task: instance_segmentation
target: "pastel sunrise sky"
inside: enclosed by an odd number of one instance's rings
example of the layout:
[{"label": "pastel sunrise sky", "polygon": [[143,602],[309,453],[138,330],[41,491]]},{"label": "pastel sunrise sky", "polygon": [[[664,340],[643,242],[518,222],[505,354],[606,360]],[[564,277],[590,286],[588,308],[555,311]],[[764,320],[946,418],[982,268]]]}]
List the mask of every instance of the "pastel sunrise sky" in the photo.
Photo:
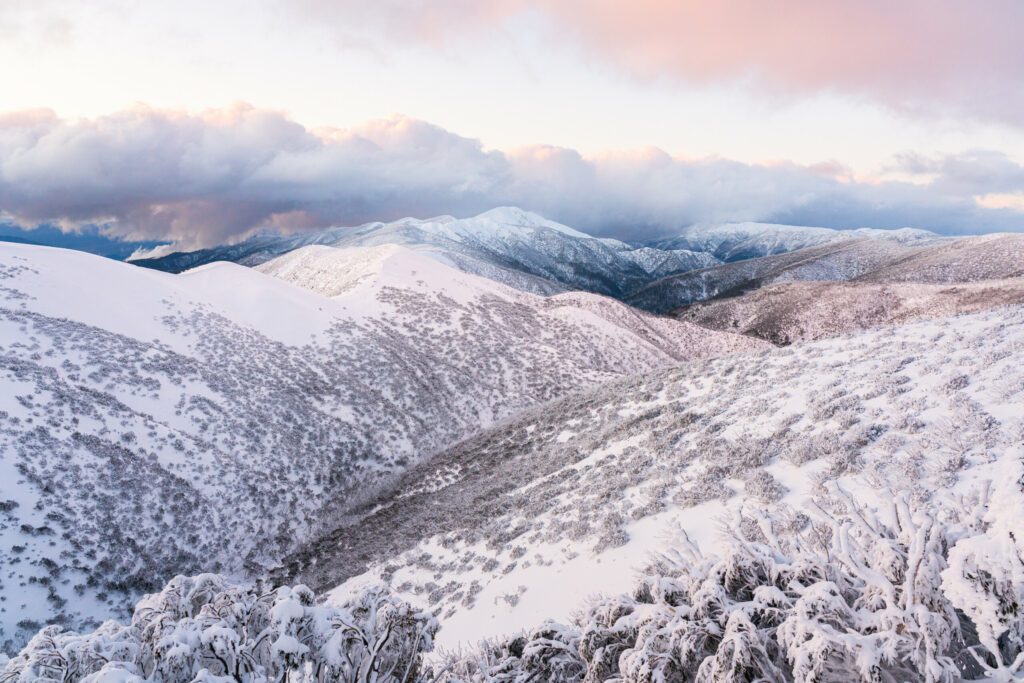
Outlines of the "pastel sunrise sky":
[{"label": "pastel sunrise sky", "polygon": [[637,239],[656,236],[693,223],[753,220],[836,227],[921,227],[952,234],[1024,229],[1024,7],[1018,0],[775,1],[612,0],[335,0],[0,0],[0,217],[27,226],[51,222],[71,231],[87,224],[130,239],[167,239],[188,248],[235,240],[262,229],[291,231],[405,216],[465,215],[513,203],[590,232]]}]

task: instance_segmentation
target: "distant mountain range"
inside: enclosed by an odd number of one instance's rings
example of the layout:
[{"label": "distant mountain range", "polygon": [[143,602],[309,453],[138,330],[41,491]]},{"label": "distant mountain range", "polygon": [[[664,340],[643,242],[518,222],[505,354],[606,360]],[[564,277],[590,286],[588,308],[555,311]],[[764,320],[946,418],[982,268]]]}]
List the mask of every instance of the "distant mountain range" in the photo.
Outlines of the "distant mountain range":
[{"label": "distant mountain range", "polygon": [[916,320],[958,315],[1014,304],[1024,304],[1024,277],[971,282],[935,283],[854,281],[850,282],[794,281],[771,284],[738,296],[723,297],[697,303],[677,310],[676,317],[711,329],[725,330],[761,338],[778,345],[784,345],[816,340],[892,324],[901,324]]},{"label": "distant mountain range", "polygon": [[466,272],[485,275],[526,291],[549,293],[566,289],[579,289],[619,297],[655,278],[717,264],[718,260],[708,254],[682,250],[636,248],[616,240],[595,238],[530,212],[504,206],[464,220],[445,216],[427,220],[405,219],[389,223],[373,223],[351,228],[336,228],[289,237],[257,236],[235,245],[133,261],[138,265],[173,272],[178,272],[207,263],[224,260],[252,266],[305,246],[318,245],[342,248],[396,244],[423,251]]},{"label": "distant mountain range", "polygon": [[914,242],[937,237],[933,232],[908,228],[889,230],[865,228],[842,230],[817,227],[807,227],[754,222],[724,224],[696,225],[688,227],[675,236],[653,242],[650,246],[662,249],[684,249],[710,254],[719,260],[726,263],[799,250],[846,240],[883,238],[905,243]]},{"label": "distant mountain range", "polygon": [[653,312],[666,313],[685,306],[710,299],[737,296],[772,284],[800,281],[847,281],[885,283],[903,282],[932,283],[972,282],[989,279],[1011,278],[1024,275],[1024,234],[1000,234],[958,238],[913,235],[909,240],[898,234],[837,241],[784,253],[730,263],[663,278],[632,293],[625,298],[630,304]]},{"label": "distant mountain range", "polygon": [[293,236],[259,235],[234,245],[133,260],[138,265],[175,273],[216,261],[230,261],[253,267],[279,255],[310,245],[343,247],[397,244],[425,252],[466,272],[483,275],[526,291],[547,294],[568,289],[588,291],[624,299],[664,277],[715,267],[728,262],[849,241],[882,239],[902,244],[936,239],[935,234],[919,230],[847,230],[749,223],[689,227],[675,237],[648,244],[628,244],[618,240],[595,237],[521,209],[501,207],[464,220],[446,216],[427,220],[405,219],[389,223],[372,223],[352,228],[340,227]]}]

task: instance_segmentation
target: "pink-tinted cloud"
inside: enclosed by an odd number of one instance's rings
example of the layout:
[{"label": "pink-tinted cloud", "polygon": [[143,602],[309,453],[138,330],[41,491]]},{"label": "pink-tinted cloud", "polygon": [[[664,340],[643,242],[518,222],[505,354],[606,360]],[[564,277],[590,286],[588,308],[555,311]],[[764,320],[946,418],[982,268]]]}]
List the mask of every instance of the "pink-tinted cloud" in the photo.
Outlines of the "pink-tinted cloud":
[{"label": "pink-tinted cloud", "polygon": [[549,146],[532,146],[506,152],[485,149],[481,143],[419,120],[397,117],[343,130],[312,131],[276,112],[242,106],[196,114],[138,108],[90,120],[63,120],[46,110],[0,116],[0,213],[28,226],[51,221],[71,229],[82,224],[104,224],[110,234],[137,239],[172,240],[184,248],[205,246],[241,238],[257,230],[297,231],[406,216],[469,215],[500,205],[518,205],[596,234],[638,239],[664,234],[691,223],[754,220],[840,227],[921,227],[955,233],[1024,228],[1024,216],[1009,203],[979,202],[979,197],[1024,192],[1024,167],[1000,153],[979,151],[948,158],[907,157],[897,161],[900,173],[918,176],[922,182],[855,182],[840,165],[747,164],[716,158],[683,161],[655,148],[585,157],[575,150]]},{"label": "pink-tinted cloud", "polygon": [[296,0],[293,6],[320,18],[331,17],[345,26],[381,31],[387,40],[419,39],[433,45],[475,40],[513,18],[527,13],[547,19],[550,42],[579,42],[595,54],[640,77],[675,78],[688,83],[715,83],[740,80],[772,93],[833,91],[876,99],[894,107],[925,113],[964,113],[1020,124],[1024,123],[1024,82],[1019,76],[1024,59],[1024,4],[1018,0],[989,0],[980,3],[957,0],[632,0],[497,0],[489,3],[464,0],[376,0],[373,4],[351,0]]}]

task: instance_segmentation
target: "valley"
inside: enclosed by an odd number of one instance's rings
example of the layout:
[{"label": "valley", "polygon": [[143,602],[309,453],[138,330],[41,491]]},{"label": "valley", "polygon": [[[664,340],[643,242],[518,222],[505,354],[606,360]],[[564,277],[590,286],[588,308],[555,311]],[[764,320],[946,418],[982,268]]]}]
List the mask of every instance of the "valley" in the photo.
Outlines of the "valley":
[{"label": "valley", "polygon": [[[49,620],[78,628],[112,616],[177,573],[204,570],[238,575],[255,573],[392,477],[482,427],[582,387],[695,358],[726,354],[766,344],[757,340],[631,311],[619,302],[592,295],[543,298],[468,274],[401,247],[361,248],[345,260],[330,259],[325,283],[322,260],[303,251],[282,264],[264,264],[281,278],[232,264],[211,264],[180,275],[167,275],[72,251],[5,244],[0,246],[3,376],[0,443],[4,478],[17,483],[19,495],[4,502],[4,559],[2,640],[12,646]],[[118,301],[117,307],[96,306],[95,301]]]},{"label": "valley", "polygon": [[[555,622],[563,638],[578,638],[579,613],[654,571],[693,572],[696,565],[658,559],[686,547],[706,558],[730,557],[739,543],[797,544],[825,516],[883,510],[896,497],[915,510],[982,506],[991,486],[1009,509],[1024,502],[1022,437],[1024,294],[1020,239],[1011,235],[950,239],[919,231],[832,231],[751,225],[694,231],[663,248],[599,240],[525,212],[505,208],[471,219],[412,220],[166,257],[162,264],[199,264],[176,274],[61,249],[0,244],[0,476],[17,484],[17,495],[1,501],[0,641],[12,656],[44,624],[85,632],[110,618],[126,619],[137,600],[204,572],[312,592],[325,614],[345,614],[370,596],[414,607],[435,651],[423,664],[467,671],[468,680],[493,680],[458,655],[490,641],[502,666],[533,667],[501,643]],[[982,528],[1001,528],[994,507]],[[598,664],[571,658],[573,668]]]}]

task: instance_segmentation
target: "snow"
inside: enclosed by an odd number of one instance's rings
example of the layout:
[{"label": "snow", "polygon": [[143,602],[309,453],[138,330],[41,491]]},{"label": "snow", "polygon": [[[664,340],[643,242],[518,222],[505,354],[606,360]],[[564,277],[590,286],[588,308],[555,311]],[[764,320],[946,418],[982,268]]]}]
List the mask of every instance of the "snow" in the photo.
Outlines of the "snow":
[{"label": "snow", "polygon": [[[763,288],[798,282],[822,283],[827,282],[851,282],[861,284],[931,283],[936,284],[956,283],[961,284],[1024,276],[1024,235],[991,235],[958,239],[931,237],[904,239],[893,237],[884,230],[872,238],[857,237],[860,233],[850,232],[854,236],[762,256],[760,247],[747,251],[739,244],[729,264],[664,277],[630,293],[624,300],[645,310],[669,313],[698,302],[718,297],[720,305],[730,306],[729,298],[748,299]],[[765,292],[770,303],[764,313],[767,318],[773,305],[799,311],[799,303],[781,295],[774,302]],[[825,296],[820,304],[828,306],[831,298]],[[755,303],[755,315],[762,313]]]},{"label": "snow", "polygon": [[212,261],[229,261],[257,267],[276,257],[311,246],[331,246],[341,248],[398,245],[426,253],[465,272],[485,277],[523,291],[539,294],[553,294],[568,288],[621,296],[657,278],[718,263],[712,256],[678,249],[664,251],[650,247],[636,248],[617,240],[594,237],[531,212],[513,207],[499,207],[476,216],[460,219],[448,215],[427,219],[406,218],[388,223],[375,222],[355,227],[337,227],[290,236],[258,235],[238,244],[221,246],[195,252],[167,254],[152,260],[141,259],[138,263],[163,270],[179,271]]},{"label": "snow", "polygon": [[[590,597],[617,592],[633,584],[639,567],[657,549],[671,546],[674,531],[684,527],[692,539],[711,551],[721,547],[717,532],[719,520],[726,514],[726,505],[715,502],[699,505],[685,512],[673,511],[650,517],[628,526],[630,541],[625,545],[600,553],[569,544],[532,546],[528,557],[539,555],[553,560],[551,564],[535,564],[499,577],[492,577],[485,574],[466,575],[465,580],[488,580],[473,607],[460,610],[444,621],[436,640],[440,650],[453,650],[471,646],[482,640],[511,634],[534,627],[548,618],[566,622]],[[515,594],[520,596],[518,603],[511,607],[502,597]],[[343,595],[348,591],[344,585],[337,591]]]},{"label": "snow", "polygon": [[864,238],[889,240],[905,243],[931,241],[937,239],[937,234],[928,231],[910,228],[891,230],[864,228],[838,230],[829,228],[754,222],[740,222],[719,224],[698,224],[686,228],[679,235],[662,241],[661,246],[676,245],[692,250],[708,252],[725,261],[783,253],[844,240]]},{"label": "snow", "polygon": [[[1021,240],[1013,235],[909,247],[925,257],[869,269],[855,255],[800,263],[767,279],[885,271],[887,278],[949,278],[979,312],[955,317],[933,297],[950,289],[910,283],[899,290],[928,319],[890,328],[836,323],[842,298],[805,310],[804,335],[830,338],[779,349],[757,340],[646,314],[600,295],[576,291],[542,296],[466,270],[462,253],[427,244],[303,245],[251,268],[220,261],[172,276],[65,250],[0,244],[0,423],[0,480],[15,483],[1,496],[0,549],[12,568],[0,592],[7,600],[0,624],[5,639],[15,639],[19,621],[65,616],[75,624],[109,616],[125,606],[86,582],[152,579],[191,551],[240,575],[252,564],[291,561],[339,605],[377,580],[388,582],[410,600],[441,615],[440,647],[455,648],[570,615],[592,595],[624,591],[644,561],[685,535],[708,552],[725,552],[721,528],[767,508],[781,515],[840,506],[844,496],[884,512],[901,493],[909,500],[967,499],[994,481],[984,535],[965,530],[943,573],[943,588],[991,649],[1006,628],[1003,597],[1024,585],[1014,534],[1024,513],[1021,482],[1024,306],[997,297],[1021,286],[1013,280],[959,283],[1020,267]],[[550,233],[577,239],[533,214],[502,208],[471,220],[397,221],[454,242],[550,244]],[[359,524],[337,529],[308,555],[287,556],[318,530],[324,508],[356,500]],[[282,595],[271,615],[283,626],[304,617],[304,603]],[[181,631],[166,641],[183,652],[228,633]],[[930,235],[897,232],[875,253],[887,256]],[[281,632],[273,649],[282,656],[306,652],[293,633]],[[761,246],[781,249],[787,232],[778,226],[761,232]],[[996,594],[965,579],[984,572],[995,578]],[[635,260],[652,269],[659,255],[643,251]],[[148,551],[127,553],[122,534]],[[768,293],[799,290],[791,282]]]},{"label": "snow", "polygon": [[17,276],[17,289],[33,298],[31,310],[53,317],[66,318],[145,341],[158,338],[173,342],[158,319],[173,307],[188,309],[211,308],[241,326],[258,330],[273,339],[294,346],[308,343],[310,338],[327,330],[333,316],[322,299],[306,291],[236,264],[215,263],[175,276],[80,252],[56,248],[4,243],[0,248],[4,264],[26,264],[30,269]]},{"label": "snow", "polygon": [[[829,505],[829,492],[840,486],[859,502],[886,511],[896,492],[910,490],[912,496],[966,496],[987,481],[1006,482],[994,512],[1005,524],[1018,525],[1024,503],[1019,487],[1022,452],[1012,436],[1024,428],[1019,407],[1024,378],[1011,350],[1024,344],[1024,306],[972,315],[931,320],[760,353],[733,356],[655,376],[579,398],[578,409],[561,403],[500,428],[481,442],[502,445],[470,452],[450,462],[474,463],[479,472],[527,457],[514,434],[526,434],[538,460],[522,460],[520,489],[501,493],[504,512],[482,527],[499,531],[522,527],[514,541],[493,545],[488,537],[471,543],[456,540],[475,533],[437,531],[399,557],[389,555],[390,583],[411,600],[440,611],[439,647],[450,650],[469,647],[482,638],[508,635],[550,619],[565,622],[594,594],[627,591],[638,568],[680,528],[706,552],[722,551],[721,527],[752,510],[786,506],[799,511]],[[679,458],[685,464],[668,486],[695,487],[704,469],[726,463],[716,458],[740,458],[742,443],[760,438],[767,447],[774,445],[782,452],[750,471],[766,471],[783,489],[782,499],[767,504],[744,494],[742,475],[715,475],[730,493],[688,506],[669,502],[666,509],[634,516],[656,474]],[[591,534],[578,538],[567,532],[549,533],[567,514],[596,519],[621,506],[625,516],[624,543],[605,547]],[[832,471],[844,456],[823,456],[826,439],[841,438],[877,423],[883,437],[856,443],[858,464]],[[480,584],[471,603],[438,600],[418,587],[448,582],[460,587]],[[449,481],[443,501],[473,500],[477,490],[491,494],[493,483],[471,488],[473,473],[464,468],[461,480]],[[328,596],[334,602],[369,579],[383,579],[379,565],[341,583]],[[967,453],[962,464],[947,465],[946,454],[960,434],[965,434]],[[975,431],[989,419],[969,415],[992,415],[1003,427],[983,438]],[[675,420],[693,412],[709,432],[677,426]],[[455,503],[447,515],[474,519],[479,513],[470,502],[464,511]],[[548,470],[531,475],[532,462],[548,462]],[[605,434],[625,434],[624,438],[608,441]],[[494,569],[478,558],[495,558]],[[503,480],[511,469],[493,475]]]},{"label": "snow", "polygon": [[256,270],[338,301],[349,312],[364,304],[374,306],[378,292],[388,287],[433,294],[440,293],[461,304],[466,304],[486,294],[517,301],[521,296],[520,292],[488,279],[462,272],[445,263],[443,255],[420,251],[397,245],[339,248],[317,245],[303,247],[258,266]]},{"label": "snow", "polygon": [[547,229],[580,239],[595,239],[589,235],[531,212],[514,207],[507,206],[495,208],[470,218],[459,220],[448,217],[418,221],[414,219],[403,219],[402,223],[414,225],[423,230],[459,241],[467,237],[489,240],[505,238],[521,233],[523,229],[530,230]]}]

